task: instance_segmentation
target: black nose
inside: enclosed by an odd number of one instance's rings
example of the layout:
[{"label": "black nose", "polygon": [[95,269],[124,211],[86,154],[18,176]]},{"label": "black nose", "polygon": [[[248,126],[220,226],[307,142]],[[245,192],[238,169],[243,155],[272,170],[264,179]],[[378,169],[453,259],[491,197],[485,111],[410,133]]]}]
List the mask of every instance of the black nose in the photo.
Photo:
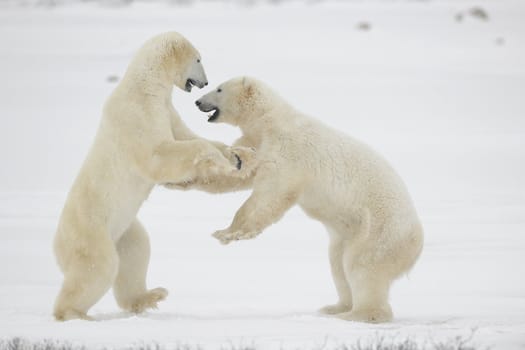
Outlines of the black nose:
[{"label": "black nose", "polygon": [[202,103],[198,100],[194,103],[198,106],[202,105],[200,104]]},{"label": "black nose", "polygon": [[204,85],[207,86],[208,84],[208,82],[205,82]]}]

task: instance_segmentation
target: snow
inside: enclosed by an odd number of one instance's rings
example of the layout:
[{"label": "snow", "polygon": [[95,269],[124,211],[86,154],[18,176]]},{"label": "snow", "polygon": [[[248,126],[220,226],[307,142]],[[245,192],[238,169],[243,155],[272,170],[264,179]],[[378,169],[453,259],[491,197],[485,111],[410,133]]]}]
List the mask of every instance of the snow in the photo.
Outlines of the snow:
[{"label": "snow", "polygon": [[[262,349],[319,348],[327,339],[331,345],[379,335],[443,339],[475,332],[473,342],[494,349],[523,349],[525,345],[525,161],[525,3],[517,0],[437,1],[373,1],[241,6],[213,1],[178,7],[159,2],[112,8],[91,3],[45,8],[5,6],[0,9],[0,114],[4,127],[0,129],[0,338],[20,337],[36,341],[47,337],[93,346],[121,347],[139,342],[185,343],[217,348],[224,344],[253,344]],[[352,323],[317,315],[314,310],[336,300],[327,260],[327,237],[322,226],[295,209],[255,240],[222,246],[209,236],[214,230],[226,227],[249,192],[221,195],[156,189],[138,214],[151,235],[152,254],[148,285],[168,287],[171,296],[157,310],[136,316],[121,312],[109,292],[90,312],[99,322],[73,321],[59,324],[51,318],[51,308],[62,279],[50,250],[53,234],[64,199],[95,133],[104,100],[115,86],[107,77],[122,75],[134,51],[149,37],[166,30],[178,30],[199,48],[212,87],[233,76],[248,74],[267,81],[298,108],[370,144],[389,159],[408,184],[425,227],[426,240],[423,255],[411,274],[395,283],[391,298],[396,320],[384,326]],[[231,143],[240,132],[224,125],[209,124],[192,103],[205,92],[174,92],[174,104],[190,127],[203,136]],[[469,17],[458,23],[453,16],[479,4],[489,13],[489,22]],[[371,23],[369,32],[356,29],[361,22]]]}]

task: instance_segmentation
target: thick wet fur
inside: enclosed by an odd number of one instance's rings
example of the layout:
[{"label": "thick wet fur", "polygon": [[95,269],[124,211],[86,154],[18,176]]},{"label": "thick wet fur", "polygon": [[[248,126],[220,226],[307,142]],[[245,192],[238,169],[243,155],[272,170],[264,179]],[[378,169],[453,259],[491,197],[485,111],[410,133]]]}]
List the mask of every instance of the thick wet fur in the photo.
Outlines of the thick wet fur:
[{"label": "thick wet fur", "polygon": [[[324,307],[320,311],[345,320],[376,323],[392,321],[393,314],[389,301],[389,292],[393,281],[410,270],[418,258],[423,247],[423,230],[411,199],[402,180],[386,161],[368,146],[303,114],[295,109],[262,82],[248,77],[240,77],[225,82],[195,102],[201,111],[221,111],[212,121],[241,127],[243,135],[235,144],[257,149],[257,170],[248,184],[253,187],[252,194],[237,212],[230,226],[213,234],[223,244],[242,239],[253,239],[267,227],[280,219],[288,209],[297,204],[311,217],[323,223],[330,235],[329,256],[332,275],[339,299],[335,304]],[[230,183],[218,182],[213,184],[193,184],[193,187],[215,192],[228,191],[235,187]]]}]

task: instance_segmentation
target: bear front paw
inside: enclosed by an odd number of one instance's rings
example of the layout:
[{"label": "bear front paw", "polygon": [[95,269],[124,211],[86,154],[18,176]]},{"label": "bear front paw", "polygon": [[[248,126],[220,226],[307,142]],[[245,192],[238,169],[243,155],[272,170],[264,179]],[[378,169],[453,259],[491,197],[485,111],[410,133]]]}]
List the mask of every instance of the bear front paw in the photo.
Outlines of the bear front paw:
[{"label": "bear front paw", "polygon": [[230,243],[233,239],[232,234],[226,230],[219,230],[212,234],[212,236],[220,241],[220,243],[225,245]]},{"label": "bear front paw", "polygon": [[235,147],[231,149],[232,156],[233,155],[236,167],[239,171],[237,175],[240,176],[248,176],[252,174],[256,170],[258,163],[256,157],[256,153],[255,149],[246,147]]},{"label": "bear front paw", "polygon": [[231,232],[227,230],[220,230],[215,232],[212,236],[219,240],[221,244],[225,245],[230,243],[233,241],[242,240],[246,240],[255,238],[259,233],[257,232],[245,232],[239,231]]},{"label": "bear front paw", "polygon": [[205,177],[210,175],[225,174],[229,174],[237,170],[221,153],[215,152],[213,153],[209,153],[201,156],[195,161],[195,165],[198,171],[198,175]]}]

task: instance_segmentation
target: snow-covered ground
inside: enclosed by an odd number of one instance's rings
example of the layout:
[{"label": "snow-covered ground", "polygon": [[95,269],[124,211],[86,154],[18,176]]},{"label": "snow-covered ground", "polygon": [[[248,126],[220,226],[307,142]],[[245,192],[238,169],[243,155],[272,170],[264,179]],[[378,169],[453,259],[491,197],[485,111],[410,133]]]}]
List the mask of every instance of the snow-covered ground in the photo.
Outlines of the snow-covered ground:
[{"label": "snow-covered ground", "polygon": [[[468,334],[476,327],[473,343],[508,350],[525,348],[525,73],[525,3],[519,0],[437,1],[369,1],[245,6],[208,2],[182,8],[159,3],[110,8],[91,3],[51,9],[0,7],[0,174],[0,338],[20,337],[36,341],[47,337],[93,346],[123,346],[137,342],[186,343],[215,348],[230,342],[274,349],[321,348],[327,338],[331,345],[379,335],[438,340]],[[327,238],[322,226],[295,209],[256,240],[221,246],[209,236],[214,230],[226,227],[248,192],[216,196],[195,192],[174,192],[159,188],[154,191],[139,214],[151,235],[152,255],[148,285],[168,287],[171,296],[157,310],[136,316],[120,312],[110,293],[90,311],[100,322],[75,321],[57,324],[51,317],[52,303],[62,280],[51,251],[51,241],[63,201],[97,128],[102,104],[115,85],[108,80],[122,75],[134,51],[151,35],[175,29],[189,38],[200,51],[212,86],[232,76],[250,74],[268,82],[299,108],[372,145],[391,161],[410,188],[426,230],[425,249],[415,269],[393,287],[391,299],[396,321],[382,325],[359,324],[318,316],[314,310],[336,299],[327,261]],[[210,138],[231,142],[240,132],[224,125],[210,125],[192,103],[205,91],[174,92],[173,103],[193,130]],[[490,15],[488,22],[468,16],[458,23],[454,15],[480,4]],[[355,29],[362,22],[370,23],[370,31]]]}]

